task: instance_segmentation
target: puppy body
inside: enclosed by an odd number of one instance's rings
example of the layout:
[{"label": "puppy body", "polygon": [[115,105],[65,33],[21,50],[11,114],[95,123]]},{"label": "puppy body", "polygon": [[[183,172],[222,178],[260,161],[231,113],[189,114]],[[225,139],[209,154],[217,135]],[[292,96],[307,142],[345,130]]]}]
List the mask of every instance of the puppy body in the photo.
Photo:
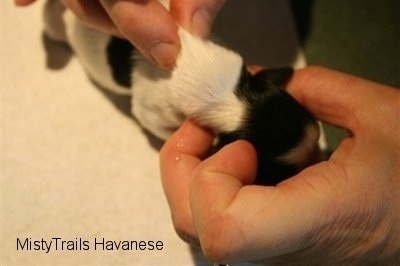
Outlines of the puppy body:
[{"label": "puppy body", "polygon": [[179,127],[185,117],[190,117],[218,132],[235,130],[238,126],[244,111],[244,106],[233,93],[238,81],[243,62],[241,57],[237,54],[213,43],[204,41],[181,29],[179,31],[181,42],[181,52],[177,59],[175,68],[171,73],[157,68],[132,48],[125,53],[131,63],[128,74],[129,84],[122,85],[112,74],[117,65],[110,65],[107,55],[110,51],[110,45],[114,44],[114,49],[124,49],[120,47],[127,41],[116,39],[87,27],[68,12],[65,17],[68,42],[92,79],[101,86],[118,93],[127,94],[132,94],[132,112],[142,126],[161,139],[165,139]]},{"label": "puppy body", "polygon": [[212,129],[220,136],[220,144],[223,145],[238,139],[246,139],[254,145],[258,153],[259,165],[257,182],[264,184],[275,184],[293,174],[306,165],[316,148],[319,133],[316,122],[310,113],[285,92],[282,86],[292,73],[291,69],[266,71],[253,75],[247,72],[240,55],[210,41],[205,41],[181,29],[179,31],[181,42],[181,51],[177,59],[175,69],[171,72],[158,69],[144,58],[126,41],[112,37],[89,28],[81,23],[67,11],[64,20],[67,41],[92,79],[101,86],[118,93],[132,94],[132,112],[142,126],[161,139],[166,139],[178,128],[185,118],[190,117],[199,123]]}]

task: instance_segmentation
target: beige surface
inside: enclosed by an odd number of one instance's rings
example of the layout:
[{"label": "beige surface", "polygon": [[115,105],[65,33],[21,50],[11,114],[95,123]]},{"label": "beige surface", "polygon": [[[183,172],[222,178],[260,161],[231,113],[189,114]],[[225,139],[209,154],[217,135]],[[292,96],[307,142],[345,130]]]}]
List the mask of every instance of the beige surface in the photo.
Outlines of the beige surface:
[{"label": "beige surface", "polygon": [[[188,247],[175,234],[170,221],[168,208],[161,187],[158,168],[158,152],[131,118],[120,109],[126,110],[128,99],[107,96],[89,82],[75,58],[62,65],[65,51],[59,47],[44,46],[41,35],[41,7],[44,1],[40,1],[30,8],[18,9],[12,6],[11,1],[1,0],[0,5],[0,43],[1,133],[1,215],[0,265],[181,265],[211,265],[198,255],[193,256]],[[228,3],[234,8],[239,2],[239,12],[227,6],[222,16],[232,18],[229,25],[224,18],[218,22],[219,33],[233,36],[223,38],[229,42],[235,43],[239,50],[246,51],[248,62],[275,66],[288,64],[297,56],[296,43],[287,3],[281,0],[252,0],[252,5],[242,6],[244,1],[232,1]],[[89,251],[54,250],[54,246],[48,254],[43,251],[17,251],[17,239],[50,240],[55,237],[75,241],[80,239],[89,241]],[[127,240],[158,240],[163,242],[164,248],[160,251],[106,251],[94,250],[94,238],[116,241]],[[49,54],[58,56],[56,61],[45,61]]]}]

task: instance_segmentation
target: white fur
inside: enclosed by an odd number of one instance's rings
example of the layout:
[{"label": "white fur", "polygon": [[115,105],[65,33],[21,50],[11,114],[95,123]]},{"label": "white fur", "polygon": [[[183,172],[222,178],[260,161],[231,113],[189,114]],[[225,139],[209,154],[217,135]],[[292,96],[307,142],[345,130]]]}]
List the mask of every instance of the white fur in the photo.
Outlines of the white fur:
[{"label": "white fur", "polygon": [[108,66],[106,55],[106,48],[110,38],[109,36],[86,26],[76,19],[76,18],[70,11],[66,11],[64,17],[64,21],[68,44],[70,45],[80,62],[93,80],[101,86],[120,94],[130,94],[130,91],[114,82],[110,69]]},{"label": "white fur", "polygon": [[[181,43],[181,50],[178,56],[174,70],[170,72],[160,70],[137,53],[134,58],[135,62],[132,77],[133,82],[131,87],[132,101],[132,112],[142,126],[160,138],[165,139],[173,133],[186,117],[191,117],[201,124],[209,126],[217,132],[233,131],[238,128],[245,111],[245,105],[238,100],[234,93],[240,74],[243,62],[242,58],[237,54],[220,46],[192,35],[181,28],[179,32]],[[68,11],[65,17],[66,30],[68,41],[82,64],[92,79],[102,86],[118,93],[127,93],[126,89],[116,84],[112,77],[106,58],[106,48],[109,41],[109,36],[89,28],[81,23]]]},{"label": "white fur", "polygon": [[281,161],[295,165],[299,167],[304,167],[315,152],[317,140],[318,140],[320,131],[318,129],[319,125],[311,124],[307,126],[305,131],[305,135],[301,142],[297,145],[294,148],[278,158]]},{"label": "white fur", "polygon": [[[234,91],[238,84],[243,63],[242,59],[238,54],[217,45],[209,41],[204,41],[191,35],[187,32],[181,29],[180,35],[182,50],[177,60],[176,67],[173,71],[169,86],[176,100],[176,105],[179,110],[183,110],[186,115],[197,118],[201,122],[205,123],[213,128],[218,132],[225,131],[232,131],[238,128],[244,113],[244,104],[234,95]],[[179,99],[186,99],[180,102]]]}]

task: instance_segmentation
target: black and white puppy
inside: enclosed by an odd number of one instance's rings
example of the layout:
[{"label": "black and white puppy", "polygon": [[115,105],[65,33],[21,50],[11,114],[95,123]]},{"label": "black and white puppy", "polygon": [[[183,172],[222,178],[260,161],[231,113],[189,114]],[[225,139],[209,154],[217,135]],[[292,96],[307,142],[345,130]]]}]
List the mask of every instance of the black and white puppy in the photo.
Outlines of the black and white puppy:
[{"label": "black and white puppy", "polygon": [[[174,69],[170,72],[159,69],[146,60],[129,42],[105,34],[85,26],[67,11],[63,21],[66,40],[91,78],[98,84],[115,92],[132,95],[132,112],[143,128],[162,139],[167,139],[181,124],[185,118],[191,118],[200,124],[211,128],[219,137],[219,144],[223,145],[238,139],[245,139],[253,144],[258,154],[258,171],[256,183],[273,185],[294,174],[306,166],[316,152],[319,133],[317,122],[309,112],[285,91],[284,84],[294,71],[290,68],[264,70],[254,75],[248,72],[240,55],[215,43],[198,38],[183,29],[179,29],[181,44],[181,50]],[[48,28],[48,35],[52,35],[55,31]],[[48,18],[55,14],[46,14]],[[49,21],[54,23],[54,18]]]}]

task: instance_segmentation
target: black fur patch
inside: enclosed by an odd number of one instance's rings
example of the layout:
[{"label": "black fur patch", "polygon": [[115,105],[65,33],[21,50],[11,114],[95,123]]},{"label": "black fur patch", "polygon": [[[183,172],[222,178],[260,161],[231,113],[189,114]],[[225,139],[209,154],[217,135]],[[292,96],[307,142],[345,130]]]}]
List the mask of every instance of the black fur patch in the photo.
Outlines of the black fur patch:
[{"label": "black fur patch", "polygon": [[245,68],[235,94],[246,104],[247,112],[242,125],[238,130],[220,135],[220,140],[223,145],[238,139],[245,139],[252,143],[256,149],[258,156],[258,169],[256,183],[267,185],[274,185],[286,178],[290,177],[298,171],[297,166],[288,164],[276,159],[285,154],[290,150],[298,145],[304,137],[307,126],[316,122],[310,112],[301,105],[283,89],[283,85],[293,72],[291,68],[264,70],[252,76]]},{"label": "black fur patch", "polygon": [[130,88],[132,83],[131,76],[132,70],[134,66],[133,55],[135,48],[128,41],[116,37],[112,37],[106,49],[108,63],[111,69],[113,80],[119,85],[125,87]]}]

